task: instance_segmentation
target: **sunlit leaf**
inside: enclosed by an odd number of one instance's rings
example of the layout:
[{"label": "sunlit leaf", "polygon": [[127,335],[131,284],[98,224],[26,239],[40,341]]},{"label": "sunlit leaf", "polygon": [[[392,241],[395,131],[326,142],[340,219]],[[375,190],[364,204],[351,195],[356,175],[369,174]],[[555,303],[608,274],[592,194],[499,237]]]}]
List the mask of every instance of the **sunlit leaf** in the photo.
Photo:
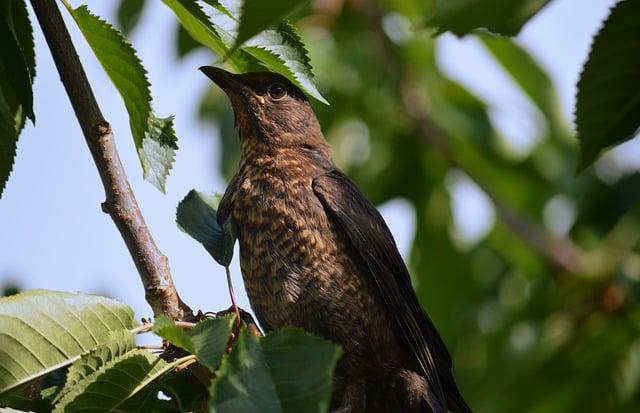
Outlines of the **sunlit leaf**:
[{"label": "sunlit leaf", "polygon": [[164,193],[166,180],[172,165],[177,145],[177,139],[173,126],[172,118],[159,118],[152,112],[150,88],[146,72],[134,49],[126,38],[110,24],[92,14],[85,5],[69,10],[96,56],[122,96],[130,118],[130,127],[142,166],[144,178]]},{"label": "sunlit leaf", "polygon": [[111,299],[97,296],[38,290],[0,299],[0,337],[2,344],[0,351],[0,394],[74,362],[83,354],[110,340],[111,332],[132,328],[135,324],[132,309]]},{"label": "sunlit leaf", "polygon": [[308,53],[295,28],[286,21],[282,21],[275,29],[263,31],[230,54],[237,37],[242,4],[239,0],[210,1],[207,15],[196,0],[163,0],[174,12],[187,32],[198,42],[208,47],[222,57],[238,72],[257,71],[267,69],[281,74],[298,86],[308,94],[322,102],[327,103],[315,86]]},{"label": "sunlit leaf", "polygon": [[80,383],[89,376],[97,371],[110,361],[123,355],[135,348],[135,339],[132,333],[128,330],[122,330],[118,331],[112,331],[107,341],[84,355],[77,361],[72,364],[67,373],[65,386],[56,397],[56,402],[72,390]]},{"label": "sunlit leaf", "polygon": [[53,411],[57,413],[66,412],[84,412],[89,410],[98,411],[113,411],[139,392],[145,390],[148,385],[175,367],[176,363],[168,363],[146,350],[133,350],[108,362],[97,370],[82,379],[67,393],[61,399],[56,405]]}]

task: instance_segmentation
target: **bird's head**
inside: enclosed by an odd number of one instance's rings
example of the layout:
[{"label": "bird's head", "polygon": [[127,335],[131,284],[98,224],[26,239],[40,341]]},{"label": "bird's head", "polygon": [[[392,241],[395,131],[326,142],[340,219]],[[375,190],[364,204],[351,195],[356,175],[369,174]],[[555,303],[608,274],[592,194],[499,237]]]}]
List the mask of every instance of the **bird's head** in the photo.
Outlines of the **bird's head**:
[{"label": "bird's head", "polygon": [[235,114],[236,124],[239,130],[241,141],[256,140],[273,147],[314,147],[325,150],[327,145],[321,132],[317,118],[308,100],[302,91],[280,74],[269,72],[256,72],[240,74],[233,74],[219,68],[210,66],[204,66],[199,69],[223,90],[229,97]]}]

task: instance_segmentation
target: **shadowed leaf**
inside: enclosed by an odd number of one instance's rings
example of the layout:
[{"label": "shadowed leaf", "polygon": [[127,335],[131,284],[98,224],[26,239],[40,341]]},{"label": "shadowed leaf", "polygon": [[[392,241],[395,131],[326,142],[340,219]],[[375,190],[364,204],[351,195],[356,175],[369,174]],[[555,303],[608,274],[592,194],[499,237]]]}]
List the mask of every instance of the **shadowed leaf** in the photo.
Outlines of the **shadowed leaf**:
[{"label": "shadowed leaf", "polygon": [[131,329],[135,324],[131,308],[108,298],[88,295],[37,290],[0,299],[0,339],[3,344],[0,353],[0,394],[73,362],[81,355],[112,339],[111,332]]},{"label": "shadowed leaf", "polygon": [[197,323],[193,329],[187,331],[175,325],[174,321],[165,316],[155,319],[153,331],[164,339],[198,357],[199,362],[212,370],[216,369],[220,363],[223,354],[225,353],[231,332],[232,318],[215,318],[207,319]]},{"label": "shadowed leaf", "polygon": [[575,118],[581,149],[581,170],[590,165],[603,150],[632,138],[638,132],[640,122],[640,3],[632,0],[622,0],[614,7],[601,30],[595,37],[590,53],[579,80],[575,112]]},{"label": "shadowed leaf", "polygon": [[306,5],[310,1],[300,0],[277,0],[266,2],[262,0],[244,0],[242,7],[242,12],[238,29],[238,34],[235,40],[234,49],[243,44],[243,43],[262,31],[275,25],[297,10]]},{"label": "shadowed leaf", "polygon": [[341,354],[339,347],[323,339],[311,335],[299,329],[288,329],[271,333],[260,339],[243,329],[231,353],[225,358],[219,371],[211,386],[210,411],[218,413],[235,412],[255,413],[260,412],[270,413],[325,412],[329,405],[332,386],[332,372]]},{"label": "shadowed leaf", "polygon": [[517,35],[525,23],[551,0],[523,0],[519,1],[509,0],[435,0],[432,13],[427,22],[429,26],[437,28],[439,33],[450,31],[457,35],[462,36],[478,29],[485,29],[491,32],[511,36]]},{"label": "shadowed leaf", "polygon": [[233,254],[233,249],[236,237],[231,218],[221,226],[217,220],[217,209],[222,196],[217,194],[210,196],[192,189],[187,195],[179,204],[177,208],[176,219],[179,226],[188,234],[203,245],[205,248],[220,265],[227,266],[230,264]]}]

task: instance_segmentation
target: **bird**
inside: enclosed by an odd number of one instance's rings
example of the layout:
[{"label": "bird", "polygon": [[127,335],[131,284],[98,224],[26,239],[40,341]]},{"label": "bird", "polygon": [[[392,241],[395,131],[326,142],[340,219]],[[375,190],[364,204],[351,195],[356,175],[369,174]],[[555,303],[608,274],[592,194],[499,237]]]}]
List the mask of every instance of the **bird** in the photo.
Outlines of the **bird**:
[{"label": "bird", "polygon": [[341,345],[344,352],[335,369],[331,409],[341,413],[398,412],[468,413],[472,412],[459,391],[453,376],[451,356],[433,323],[423,310],[413,289],[408,269],[382,216],[352,181],[333,164],[331,152],[309,100],[299,88],[282,75],[272,72],[254,72],[235,74],[215,66],[204,66],[199,69],[227,94],[233,109],[240,142],[241,154],[238,170],[231,180],[218,207],[217,219],[221,224],[231,219],[235,226],[239,244],[241,273],[250,304],[260,324],[266,332],[293,326]]}]

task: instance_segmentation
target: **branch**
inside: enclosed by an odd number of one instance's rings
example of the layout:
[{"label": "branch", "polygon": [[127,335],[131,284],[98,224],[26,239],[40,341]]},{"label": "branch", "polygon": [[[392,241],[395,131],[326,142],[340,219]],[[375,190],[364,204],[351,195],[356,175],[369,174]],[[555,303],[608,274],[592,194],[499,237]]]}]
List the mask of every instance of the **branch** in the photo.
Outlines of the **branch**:
[{"label": "branch", "polygon": [[144,285],[146,298],[156,316],[166,314],[175,319],[184,319],[193,317],[191,309],[181,300],[175,288],[169,269],[168,260],[157,247],[144,220],[121,163],[115,144],[113,133],[109,124],[104,118],[98,105],[58,8],[54,0],[30,0],[48,44],[63,84],[66,90],[104,186],[106,199],[102,206],[103,211],[111,216],[126,244]]},{"label": "branch", "polygon": [[377,47],[377,51],[383,64],[391,74],[390,79],[397,79],[400,98],[406,112],[413,123],[413,127],[419,135],[422,144],[438,149],[449,166],[461,169],[484,191],[494,204],[497,214],[512,232],[517,235],[532,249],[537,252],[552,264],[572,274],[577,274],[583,272],[583,251],[568,237],[557,238],[553,237],[525,216],[520,215],[502,200],[488,184],[472,174],[466,166],[459,162],[448,144],[449,135],[430,116],[428,105],[418,91],[422,90],[422,86],[413,78],[405,66],[402,59],[381,26],[382,16],[375,1],[370,1],[361,9],[377,41],[371,42]]}]

